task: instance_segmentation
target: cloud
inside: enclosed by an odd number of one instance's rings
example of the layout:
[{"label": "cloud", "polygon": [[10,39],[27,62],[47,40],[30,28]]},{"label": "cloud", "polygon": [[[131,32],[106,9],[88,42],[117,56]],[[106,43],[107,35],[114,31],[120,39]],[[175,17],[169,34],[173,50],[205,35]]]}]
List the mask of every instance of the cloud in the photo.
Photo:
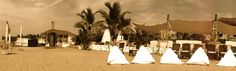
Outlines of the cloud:
[{"label": "cloud", "polygon": [[[143,24],[145,23],[149,25],[161,24],[166,22],[166,15],[169,14],[171,19],[182,20],[210,20],[214,19],[214,14],[218,12],[219,16],[236,17],[236,9],[234,9],[236,0],[0,0],[0,35],[4,35],[5,22],[6,18],[10,23],[12,28],[12,33],[18,34],[19,24],[23,25],[24,34],[33,33],[38,34],[50,28],[50,21],[55,20],[57,29],[67,30],[74,33],[78,33],[73,26],[73,25],[80,20],[75,14],[89,7],[95,11],[100,9],[109,10],[104,6],[104,2],[109,1],[119,1],[121,5],[123,11],[130,11],[133,13],[127,16],[132,18],[132,22]],[[97,19],[101,20],[101,15],[96,15]]]}]

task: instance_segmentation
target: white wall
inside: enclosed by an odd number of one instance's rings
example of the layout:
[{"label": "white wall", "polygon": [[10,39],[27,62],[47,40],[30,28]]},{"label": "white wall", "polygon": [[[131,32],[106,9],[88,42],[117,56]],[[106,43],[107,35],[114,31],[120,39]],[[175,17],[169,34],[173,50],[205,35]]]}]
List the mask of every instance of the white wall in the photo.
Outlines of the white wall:
[{"label": "white wall", "polygon": [[15,45],[20,46],[28,46],[28,40],[30,39],[26,38],[22,38],[20,41],[20,37],[19,39],[18,37],[15,43]]}]

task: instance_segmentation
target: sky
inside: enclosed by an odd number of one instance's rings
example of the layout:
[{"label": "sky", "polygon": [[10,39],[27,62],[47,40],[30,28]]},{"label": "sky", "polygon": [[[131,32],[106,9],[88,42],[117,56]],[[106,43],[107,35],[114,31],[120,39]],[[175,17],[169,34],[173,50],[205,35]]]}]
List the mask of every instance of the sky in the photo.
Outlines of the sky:
[{"label": "sky", "polygon": [[[0,0],[0,36],[5,34],[5,21],[8,20],[10,24],[11,30],[13,35],[19,34],[20,26],[21,24],[23,27],[23,35],[31,33],[34,34],[39,34],[51,28],[51,21],[55,21],[55,28],[57,29],[69,31],[73,33],[77,34],[77,30],[73,27],[75,23],[82,20],[75,14],[80,12],[84,9],[89,8],[93,9],[94,12],[101,9],[108,11],[104,4],[107,1],[113,2],[117,1],[121,3],[122,11],[129,11],[132,13],[126,17],[130,17],[134,23],[140,24],[151,25],[161,24],[166,22],[166,15],[170,13],[170,19],[173,20],[208,21],[214,19],[214,14],[217,13],[219,17],[227,17],[229,18],[236,17],[236,9],[234,8],[236,5],[236,0]],[[103,20],[99,14],[98,14],[94,17],[98,18],[95,20]]]}]

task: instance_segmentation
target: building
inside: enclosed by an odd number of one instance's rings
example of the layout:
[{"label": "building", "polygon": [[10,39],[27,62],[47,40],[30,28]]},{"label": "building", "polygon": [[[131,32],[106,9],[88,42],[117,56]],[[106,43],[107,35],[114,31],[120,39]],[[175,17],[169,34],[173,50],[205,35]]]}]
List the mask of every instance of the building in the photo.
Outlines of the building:
[{"label": "building", "polygon": [[17,38],[16,42],[15,43],[16,46],[22,46],[27,47],[28,45],[29,38]]},{"label": "building", "polygon": [[48,45],[53,47],[56,46],[62,47],[66,47],[66,45],[70,45],[75,43],[74,40],[76,35],[70,32],[63,30],[58,30],[54,28],[54,22],[52,21],[51,25],[51,29],[48,30],[40,34],[42,36],[41,40],[43,41],[43,39],[45,39],[46,45],[47,46]]}]

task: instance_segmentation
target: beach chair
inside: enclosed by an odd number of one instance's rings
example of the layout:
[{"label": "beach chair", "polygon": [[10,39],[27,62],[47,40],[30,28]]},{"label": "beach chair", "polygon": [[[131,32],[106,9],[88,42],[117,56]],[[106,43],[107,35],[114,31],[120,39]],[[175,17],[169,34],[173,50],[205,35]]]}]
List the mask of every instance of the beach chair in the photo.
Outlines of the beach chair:
[{"label": "beach chair", "polygon": [[235,57],[236,55],[236,46],[231,46],[231,49],[234,55]]},{"label": "beach chair", "polygon": [[130,48],[129,46],[129,56],[132,56],[134,48],[135,46],[136,48],[135,42],[133,42],[129,44]]},{"label": "beach chair", "polygon": [[173,44],[172,50],[179,56],[179,54],[180,44]]},{"label": "beach chair", "polygon": [[152,40],[154,41],[150,41],[150,47],[151,51],[149,52],[156,53],[158,49],[157,47],[158,45],[158,41],[156,40]]},{"label": "beach chair", "polygon": [[194,44],[194,47],[192,51],[192,55],[199,47],[203,47],[202,46],[201,44]]},{"label": "beach chair", "polygon": [[220,59],[224,56],[227,51],[227,45],[220,45],[219,48],[219,59]]},{"label": "beach chair", "polygon": [[183,44],[182,44],[181,57],[182,58],[186,57],[188,58],[192,57],[191,56],[190,52],[191,54],[190,49],[190,44],[189,43],[185,43]]},{"label": "beach chair", "polygon": [[217,58],[216,45],[214,44],[207,44],[206,46],[207,54],[210,60],[211,59],[216,59]]},{"label": "beach chair", "polygon": [[129,56],[135,56],[135,55],[139,49],[140,48],[140,44],[136,43],[135,46],[136,44],[135,49],[129,50]]},{"label": "beach chair", "polygon": [[168,41],[159,41],[159,45],[158,52],[159,54],[163,54],[166,50],[167,47],[168,49]]},{"label": "beach chair", "polygon": [[125,44],[126,43],[120,43],[119,45],[119,49],[120,49],[123,54],[125,52],[123,52]]}]

